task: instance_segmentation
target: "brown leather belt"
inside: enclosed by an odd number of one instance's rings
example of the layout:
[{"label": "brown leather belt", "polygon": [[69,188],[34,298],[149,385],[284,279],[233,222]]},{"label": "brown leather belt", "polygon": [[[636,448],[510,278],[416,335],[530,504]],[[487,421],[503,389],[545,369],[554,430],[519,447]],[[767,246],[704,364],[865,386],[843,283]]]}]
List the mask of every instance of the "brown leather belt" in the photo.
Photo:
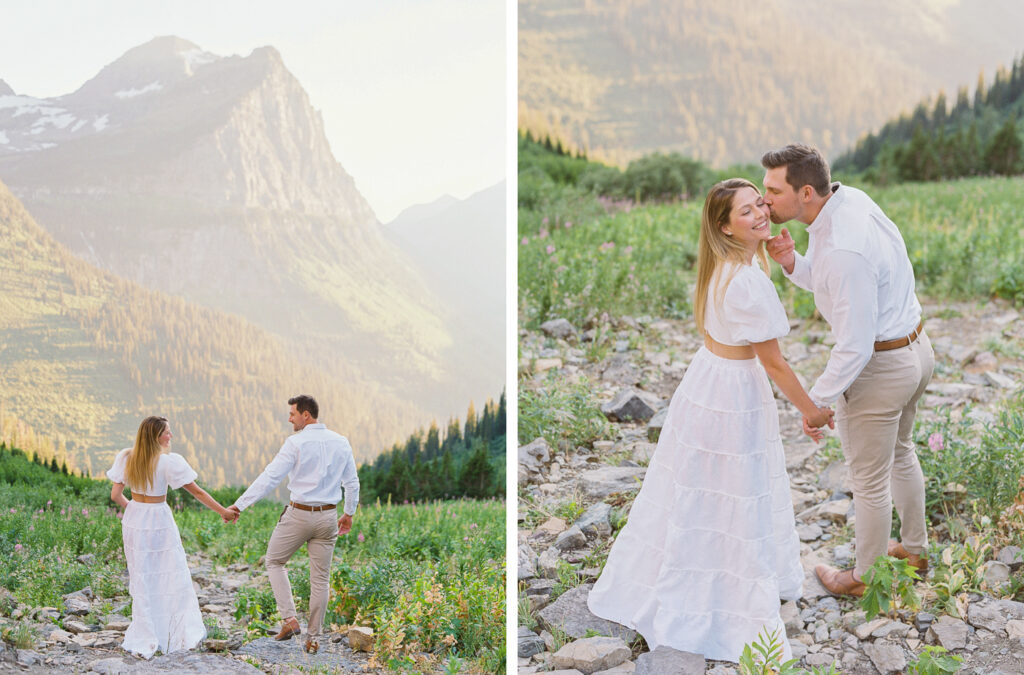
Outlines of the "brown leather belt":
[{"label": "brown leather belt", "polygon": [[756,354],[750,345],[726,345],[718,342],[712,338],[709,334],[705,333],[704,340],[705,347],[713,354],[722,358],[730,360],[745,360],[755,358]]},{"label": "brown leather belt", "polygon": [[134,501],[145,503],[160,503],[166,501],[166,495],[154,496],[141,494],[131,493],[133,502]]},{"label": "brown leather belt", "polygon": [[914,330],[908,336],[885,341],[876,341],[874,344],[874,352],[885,351],[901,348],[907,346],[917,340],[923,329],[923,318]]},{"label": "brown leather belt", "polygon": [[290,502],[290,505],[295,508],[306,511],[315,512],[330,510],[336,509],[336,505],[334,504],[311,506],[294,502]]}]

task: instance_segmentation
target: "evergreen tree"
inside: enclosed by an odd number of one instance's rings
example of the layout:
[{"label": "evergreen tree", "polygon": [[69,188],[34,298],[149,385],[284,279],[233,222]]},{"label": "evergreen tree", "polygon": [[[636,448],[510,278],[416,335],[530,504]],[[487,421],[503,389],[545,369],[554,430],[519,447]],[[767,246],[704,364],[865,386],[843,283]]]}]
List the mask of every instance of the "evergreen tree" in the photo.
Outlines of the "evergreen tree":
[{"label": "evergreen tree", "polygon": [[491,496],[493,489],[494,468],[490,465],[486,444],[477,441],[474,445],[473,453],[467,461],[459,478],[459,489],[461,493],[469,497],[480,498]]},{"label": "evergreen tree", "polygon": [[1021,172],[1024,167],[1024,148],[1016,127],[1016,118],[1010,116],[991,140],[984,154],[985,165],[990,172],[1002,175],[1014,175]]}]

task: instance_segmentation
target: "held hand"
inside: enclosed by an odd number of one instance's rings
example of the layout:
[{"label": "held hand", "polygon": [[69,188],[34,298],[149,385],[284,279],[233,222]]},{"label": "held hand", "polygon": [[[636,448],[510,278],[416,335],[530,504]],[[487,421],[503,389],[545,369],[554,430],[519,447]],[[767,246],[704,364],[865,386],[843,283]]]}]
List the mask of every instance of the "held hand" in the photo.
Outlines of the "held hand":
[{"label": "held hand", "polygon": [[820,428],[827,425],[833,430],[835,426],[834,419],[834,411],[830,408],[826,406],[818,407],[818,413],[809,418],[805,418],[812,427],[816,428]]},{"label": "held hand", "polygon": [[780,234],[769,239],[766,245],[766,249],[771,258],[784,267],[789,272],[795,263],[795,243],[790,234],[787,228],[782,228]]},{"label": "held hand", "polygon": [[237,521],[240,515],[240,511],[237,506],[232,505],[224,509],[222,516],[224,523],[233,523]]},{"label": "held hand", "polygon": [[352,516],[347,514],[343,514],[338,520],[338,535],[342,536],[350,532],[352,525]]},{"label": "held hand", "polygon": [[815,427],[810,423],[807,417],[803,417],[802,426],[803,424],[803,432],[817,443],[821,441],[825,435],[823,429]]}]

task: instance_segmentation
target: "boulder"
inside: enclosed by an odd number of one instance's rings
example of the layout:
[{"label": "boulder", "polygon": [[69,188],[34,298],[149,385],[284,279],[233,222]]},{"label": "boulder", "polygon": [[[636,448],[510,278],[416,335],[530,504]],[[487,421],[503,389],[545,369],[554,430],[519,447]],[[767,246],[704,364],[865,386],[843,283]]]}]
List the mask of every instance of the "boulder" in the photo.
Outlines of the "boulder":
[{"label": "boulder", "polygon": [[576,331],[572,324],[567,319],[561,318],[557,318],[542,323],[540,327],[545,335],[559,339],[566,339],[576,335]]},{"label": "boulder", "polygon": [[636,659],[636,666],[635,675],[666,675],[670,673],[674,675],[701,675],[705,674],[706,662],[702,655],[679,651],[662,645],[658,647],[653,651],[642,654]]},{"label": "boulder", "polygon": [[863,650],[878,671],[883,675],[890,673],[903,673],[907,665],[906,657],[902,649],[896,645],[884,642],[865,643]]},{"label": "boulder", "polygon": [[545,651],[546,647],[543,639],[538,635],[525,626],[519,626],[518,633],[518,658],[527,658],[533,655]]},{"label": "boulder", "polygon": [[578,526],[574,525],[561,533],[556,540],[554,544],[555,548],[561,551],[565,551],[572,550],[584,547],[587,541],[586,537]]},{"label": "boulder", "polygon": [[552,629],[556,628],[564,632],[568,637],[576,639],[587,637],[588,630],[598,635],[621,638],[627,643],[631,643],[636,637],[635,631],[613,622],[600,618],[591,613],[585,602],[593,586],[592,584],[584,584],[566,592],[555,601],[537,613],[543,623]]},{"label": "boulder", "polygon": [[551,662],[555,668],[574,668],[585,675],[591,675],[597,671],[604,670],[620,665],[631,657],[631,650],[621,638],[603,637],[591,637],[574,641],[566,644],[552,656]]},{"label": "boulder", "polygon": [[368,627],[350,626],[348,632],[348,636],[350,648],[354,651],[372,652],[374,648],[374,633],[373,629]]},{"label": "boulder", "polygon": [[588,537],[608,537],[611,533],[611,526],[609,521],[611,510],[611,506],[603,502],[599,502],[590,506],[573,525],[577,527]]},{"label": "boulder", "polygon": [[646,469],[641,467],[613,467],[606,466],[583,472],[580,477],[581,488],[589,497],[604,498],[611,494],[619,492],[627,492],[639,490],[642,480],[646,473]]},{"label": "boulder", "polygon": [[928,637],[937,642],[948,651],[966,648],[969,629],[966,623],[958,619],[945,615],[931,624],[928,630]]},{"label": "boulder", "polygon": [[653,443],[658,443],[668,414],[668,408],[665,407],[654,415],[649,421],[646,429],[648,440]]},{"label": "boulder", "polygon": [[651,397],[642,395],[638,390],[631,388],[621,390],[611,401],[601,405],[601,411],[613,422],[638,421],[646,421],[651,419],[655,413],[655,409],[649,401]]}]

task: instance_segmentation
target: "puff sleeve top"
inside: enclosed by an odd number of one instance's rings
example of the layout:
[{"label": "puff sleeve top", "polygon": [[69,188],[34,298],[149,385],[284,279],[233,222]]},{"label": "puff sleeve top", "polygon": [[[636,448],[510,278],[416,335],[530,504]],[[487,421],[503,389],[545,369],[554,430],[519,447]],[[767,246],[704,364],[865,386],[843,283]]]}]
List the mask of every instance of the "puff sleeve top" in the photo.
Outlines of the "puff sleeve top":
[{"label": "puff sleeve top", "polygon": [[[158,496],[166,494],[167,488],[176,489],[195,481],[198,475],[181,455],[176,453],[167,453],[160,456],[155,470],[152,484],[143,495]],[[132,448],[125,448],[118,453],[112,467],[105,473],[111,481],[117,483],[125,483],[125,467]]]},{"label": "puff sleeve top", "polygon": [[705,315],[705,330],[715,340],[724,345],[742,346],[778,338],[787,335],[790,329],[786,313],[772,281],[758,266],[727,263],[720,271],[717,278],[722,283],[727,283],[721,305],[716,304],[717,289],[714,282],[709,290]]}]

